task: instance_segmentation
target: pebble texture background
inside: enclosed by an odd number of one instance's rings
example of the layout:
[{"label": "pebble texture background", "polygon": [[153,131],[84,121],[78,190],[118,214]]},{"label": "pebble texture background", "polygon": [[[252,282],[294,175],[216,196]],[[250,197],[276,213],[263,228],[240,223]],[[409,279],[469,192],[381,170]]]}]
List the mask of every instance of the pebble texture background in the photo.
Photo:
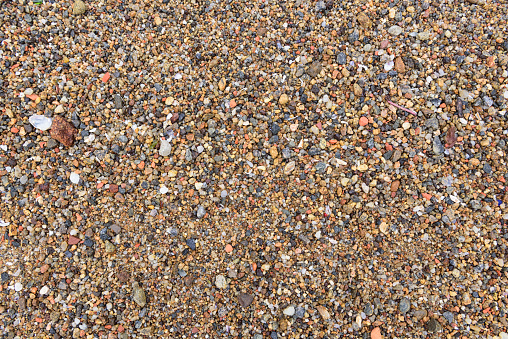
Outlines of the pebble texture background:
[{"label": "pebble texture background", "polygon": [[507,186],[508,10],[506,1],[491,0],[199,1],[29,1],[17,0],[0,2],[0,326],[2,338],[472,338],[508,338]]}]

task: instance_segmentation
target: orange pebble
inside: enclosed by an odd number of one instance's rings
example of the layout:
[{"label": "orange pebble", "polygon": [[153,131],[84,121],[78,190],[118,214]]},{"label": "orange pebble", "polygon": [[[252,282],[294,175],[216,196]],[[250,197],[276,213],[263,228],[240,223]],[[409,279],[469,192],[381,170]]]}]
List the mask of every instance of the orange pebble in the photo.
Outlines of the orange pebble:
[{"label": "orange pebble", "polygon": [[108,71],[107,74],[106,72],[102,78],[102,82],[106,83],[110,78],[110,74]]},{"label": "orange pebble", "polygon": [[225,248],[226,253],[229,253],[233,251],[233,247],[229,244],[227,244]]},{"label": "orange pebble", "polygon": [[382,339],[382,337],[381,332],[379,327],[377,327],[373,329],[371,333],[371,339]]},{"label": "orange pebble", "polygon": [[422,195],[425,199],[430,200],[431,200],[432,196],[431,194],[426,193],[422,193]]},{"label": "orange pebble", "polygon": [[359,121],[359,125],[361,126],[365,126],[367,125],[369,121],[368,122],[368,118],[364,117],[361,117]]}]

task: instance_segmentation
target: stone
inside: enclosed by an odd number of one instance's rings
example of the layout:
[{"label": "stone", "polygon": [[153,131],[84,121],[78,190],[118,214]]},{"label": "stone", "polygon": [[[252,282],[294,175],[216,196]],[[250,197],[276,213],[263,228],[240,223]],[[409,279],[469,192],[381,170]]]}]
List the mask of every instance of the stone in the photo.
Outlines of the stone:
[{"label": "stone", "polygon": [[279,98],[279,104],[284,105],[288,103],[289,99],[288,95],[284,93],[285,94],[282,94]]},{"label": "stone", "polygon": [[400,181],[398,180],[396,180],[392,182],[390,187],[390,191],[393,192],[397,192],[400,185]]},{"label": "stone", "polygon": [[39,290],[40,295],[44,295],[48,294],[49,290],[49,287],[47,286],[43,286],[40,290],[40,292]]},{"label": "stone", "polygon": [[445,149],[441,142],[441,141],[439,138],[439,136],[435,136],[433,140],[433,151],[435,155],[440,155],[445,152],[444,151]]},{"label": "stone", "polygon": [[274,146],[270,147],[269,152],[272,158],[274,159],[278,157],[278,152],[277,147],[276,145],[272,145]]},{"label": "stone", "polygon": [[425,310],[415,310],[413,313],[413,315],[417,318],[415,319],[420,320],[427,316],[427,311]]},{"label": "stone", "polygon": [[114,100],[115,108],[118,109],[122,109],[123,107],[123,101],[120,95],[119,94],[115,94],[114,96]]},{"label": "stone", "polygon": [[316,308],[320,314],[323,319],[326,320],[330,319],[331,317],[330,313],[328,311],[325,307],[320,305],[321,306],[316,306]]},{"label": "stone", "polygon": [[251,295],[246,293],[241,292],[238,297],[238,301],[241,307],[246,308],[250,306],[254,299],[255,298]]},{"label": "stone", "polygon": [[364,126],[368,125],[369,121],[367,117],[361,117],[359,120],[359,124],[360,126]]},{"label": "stone", "polygon": [[226,84],[227,84],[225,79],[223,78],[219,80],[218,87],[220,91],[224,91],[225,87],[226,89]]},{"label": "stone", "polygon": [[394,36],[396,36],[400,35],[403,31],[401,27],[397,25],[393,25],[395,26],[391,26],[388,30],[388,33]]},{"label": "stone", "polygon": [[371,332],[371,339],[382,339],[383,337],[381,333],[381,331],[379,327],[374,328]]},{"label": "stone", "polygon": [[35,128],[41,130],[41,131],[45,131],[51,128],[53,121],[51,118],[43,116],[44,115],[31,115],[29,119],[30,124]]},{"label": "stone", "polygon": [[314,78],[318,75],[319,75],[322,69],[322,66],[320,62],[319,61],[315,61],[308,67],[307,72],[307,73],[310,77]]},{"label": "stone", "polygon": [[111,254],[115,252],[115,247],[110,241],[106,240],[105,243],[105,251],[107,254]]},{"label": "stone", "polygon": [[72,11],[74,15],[81,15],[85,13],[87,9],[87,8],[86,4],[82,1],[81,0],[77,0],[73,3],[72,7]]},{"label": "stone", "polygon": [[291,161],[285,165],[284,169],[284,173],[285,175],[289,175],[295,168],[295,161]]},{"label": "stone", "polygon": [[140,287],[138,281],[137,283],[136,281],[132,283],[132,296],[133,300],[138,306],[142,308],[146,305],[146,298],[144,290]]},{"label": "stone", "polygon": [[342,52],[340,52],[337,56],[336,60],[339,65],[342,65],[346,64],[347,60],[346,54]]},{"label": "stone", "polygon": [[442,331],[442,326],[435,318],[431,318],[425,325],[426,330],[429,332],[434,333]]},{"label": "stone", "polygon": [[287,316],[293,316],[295,313],[295,308],[292,306],[288,306],[288,307],[284,309],[283,314]]},{"label": "stone", "polygon": [[80,180],[80,175],[74,172],[73,171],[70,175],[69,180],[74,184],[78,184]]},{"label": "stone", "polygon": [[403,61],[401,57],[397,57],[394,62],[394,69],[399,73],[404,73],[405,71],[405,66]]},{"label": "stone", "polygon": [[23,289],[23,285],[21,283],[17,282],[14,285],[14,290],[17,292],[21,291]]},{"label": "stone", "polygon": [[361,26],[365,28],[369,28],[372,26],[372,22],[369,17],[368,15],[363,12],[361,12],[357,17],[357,19]]},{"label": "stone", "polygon": [[161,140],[160,144],[159,153],[160,156],[165,157],[169,156],[171,153],[172,147],[170,143],[166,140]]},{"label": "stone", "polygon": [[430,33],[426,31],[422,31],[424,32],[419,32],[417,35],[418,39],[422,40],[423,41],[428,40],[430,37]]},{"label": "stone", "polygon": [[407,313],[410,309],[411,305],[410,300],[407,298],[402,298],[399,303],[399,311],[403,314]]},{"label": "stone", "polygon": [[203,218],[206,214],[206,212],[205,208],[201,205],[199,205],[197,209],[196,215],[198,219],[199,219]]},{"label": "stone", "polygon": [[363,312],[369,317],[374,314],[374,308],[373,308],[371,303],[367,303],[364,308]]},{"label": "stone", "polygon": [[74,125],[65,120],[60,116],[55,116],[52,123],[50,133],[51,137],[56,140],[63,144],[64,146],[69,147],[73,145],[77,131]]},{"label": "stone", "polygon": [[353,86],[353,91],[356,97],[357,96],[362,96],[363,92],[362,88],[356,83]]},{"label": "stone", "polygon": [[223,289],[227,287],[227,283],[226,278],[222,275],[217,275],[215,280],[215,284],[218,288]]}]

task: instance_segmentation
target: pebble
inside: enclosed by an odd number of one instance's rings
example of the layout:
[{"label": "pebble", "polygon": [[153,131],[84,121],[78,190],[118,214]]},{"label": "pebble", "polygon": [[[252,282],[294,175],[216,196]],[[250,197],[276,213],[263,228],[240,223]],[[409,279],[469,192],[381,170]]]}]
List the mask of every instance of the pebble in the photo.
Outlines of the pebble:
[{"label": "pebble", "polygon": [[142,308],[146,305],[146,298],[144,290],[140,287],[138,281],[137,283],[136,281],[132,283],[132,297],[134,301],[138,306]]},{"label": "pebble", "polygon": [[206,214],[206,212],[205,208],[201,205],[199,205],[197,209],[196,215],[198,219],[199,219],[203,218]]},{"label": "pebble", "polygon": [[316,308],[323,319],[324,320],[329,320],[331,317],[330,313],[328,311],[325,307],[321,306],[316,306]]},{"label": "pebble", "polygon": [[215,279],[215,284],[218,288],[223,289],[225,289],[227,287],[227,283],[226,278],[222,275],[217,275]]},{"label": "pebble", "polygon": [[48,294],[49,290],[49,287],[47,286],[43,286],[40,290],[40,295],[44,295]]},{"label": "pebble", "polygon": [[73,125],[59,116],[55,116],[52,122],[50,132],[51,137],[61,143],[65,146],[69,147],[73,145],[77,131]]},{"label": "pebble", "polygon": [[51,128],[52,124],[52,119],[41,115],[34,115],[29,118],[30,125],[31,124],[34,128],[42,130],[40,131],[45,131]]},{"label": "pebble", "polygon": [[170,143],[166,140],[161,140],[160,142],[159,155],[163,157],[166,157],[170,155],[172,147]]},{"label": "pebble", "polygon": [[80,180],[80,175],[74,172],[73,171],[70,175],[70,181],[74,184],[78,184]]},{"label": "pebble", "polygon": [[72,10],[74,15],[81,15],[85,13],[87,8],[86,9],[86,5],[83,1],[79,0],[75,0],[72,6]]},{"label": "pebble", "polygon": [[392,35],[392,36],[396,36],[400,35],[403,31],[403,30],[400,26],[396,25],[393,26],[392,26],[388,29],[388,33]]},{"label": "pebble", "polygon": [[295,308],[292,306],[288,306],[288,307],[284,309],[283,314],[287,316],[293,316],[295,313]]},{"label": "pebble", "polygon": [[[245,293],[243,293],[243,292],[239,294],[238,299],[240,306],[243,306],[241,307],[246,308],[250,306],[254,299],[254,298],[251,294]],[[223,288],[225,287],[221,287],[219,288]]]},{"label": "pebble", "polygon": [[443,328],[442,327],[442,326],[435,318],[431,318],[425,325],[426,330],[431,333],[434,333],[441,332]]},{"label": "pebble", "polygon": [[411,305],[410,300],[407,298],[402,298],[399,303],[399,311],[403,314],[407,313],[410,309]]},{"label": "pebble", "polygon": [[17,282],[14,285],[14,290],[17,292],[21,291],[23,289],[23,285],[21,283]]}]

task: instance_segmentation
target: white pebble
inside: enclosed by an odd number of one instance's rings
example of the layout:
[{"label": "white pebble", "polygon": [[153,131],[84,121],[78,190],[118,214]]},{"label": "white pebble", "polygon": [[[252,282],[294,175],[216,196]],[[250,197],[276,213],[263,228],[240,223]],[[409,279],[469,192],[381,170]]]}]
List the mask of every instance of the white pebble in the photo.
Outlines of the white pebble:
[{"label": "white pebble", "polygon": [[40,295],[46,295],[49,291],[49,290],[48,286],[43,286],[40,291]]},{"label": "white pebble", "polygon": [[73,171],[70,175],[70,181],[75,184],[78,184],[80,179],[80,178],[79,174],[78,174],[74,172]]},{"label": "white pebble", "polygon": [[170,155],[171,151],[172,148],[170,142],[169,144],[168,140],[161,140],[160,148],[159,151],[159,155],[163,157],[166,157]]},{"label": "white pebble", "polygon": [[52,125],[52,119],[44,116],[42,115],[34,115],[29,118],[29,120],[30,124],[35,128],[44,131],[48,130]]},{"label": "white pebble", "polygon": [[21,283],[17,282],[16,284],[15,282],[14,288],[16,292],[18,292],[22,290],[23,289],[23,285]]},{"label": "white pebble", "polygon": [[290,306],[285,309],[284,309],[283,313],[288,316],[293,316],[295,313],[295,308],[292,306]]},{"label": "white pebble", "polygon": [[163,194],[169,193],[168,192],[169,190],[168,189],[165,185],[162,185],[160,189],[160,193]]},{"label": "white pebble", "polygon": [[384,70],[386,71],[390,71],[394,66],[394,62],[392,61],[388,61],[388,62],[384,64]]}]

